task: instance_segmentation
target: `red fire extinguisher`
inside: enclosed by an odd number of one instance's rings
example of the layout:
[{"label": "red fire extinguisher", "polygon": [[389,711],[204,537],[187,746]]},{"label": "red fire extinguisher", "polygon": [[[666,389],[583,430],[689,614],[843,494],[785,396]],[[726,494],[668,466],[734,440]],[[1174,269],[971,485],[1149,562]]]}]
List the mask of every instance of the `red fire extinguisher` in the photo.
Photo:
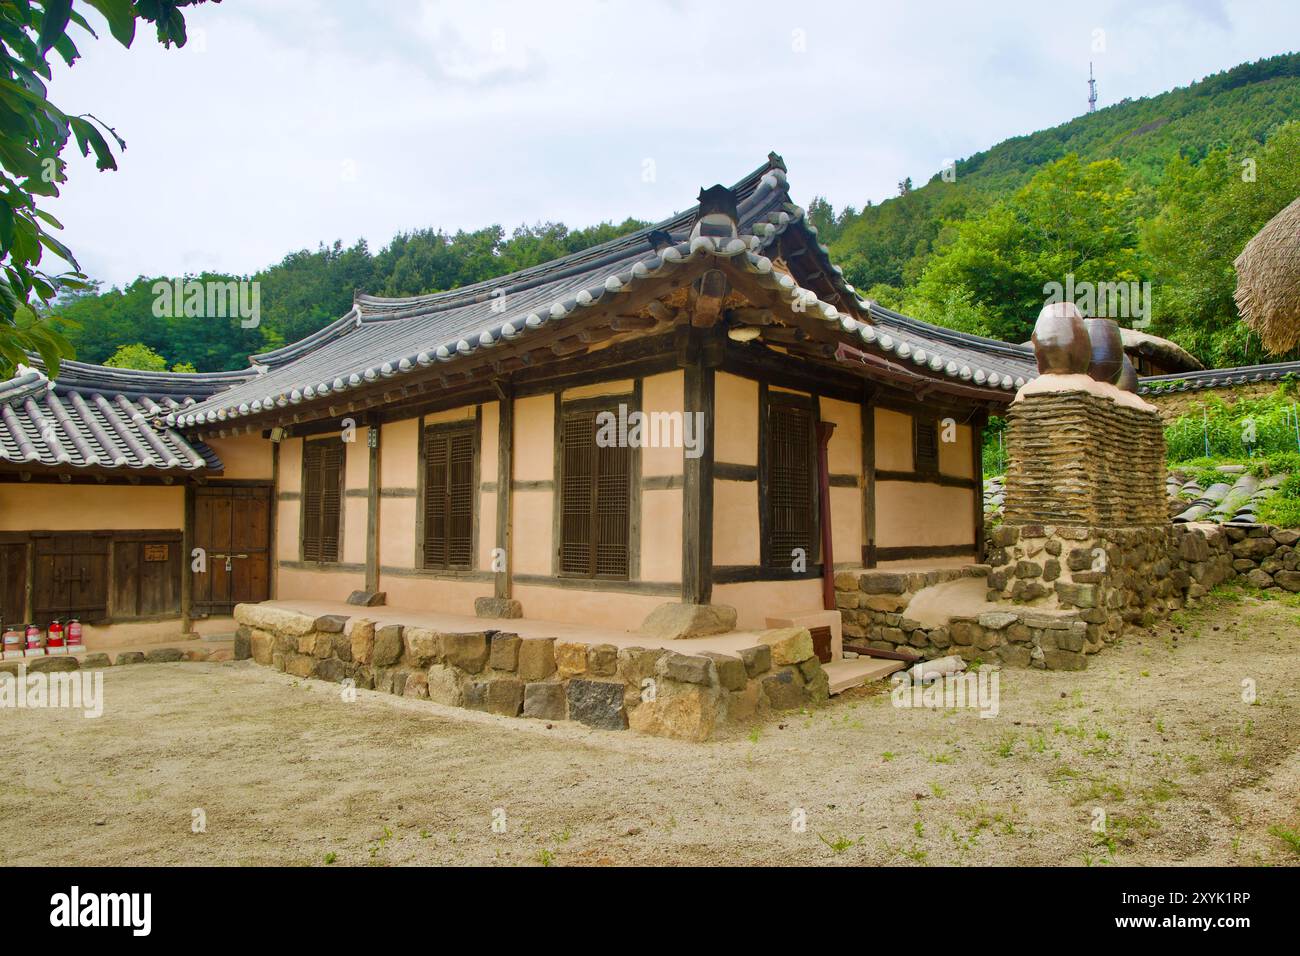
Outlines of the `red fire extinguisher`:
[{"label": "red fire extinguisher", "polygon": [[81,622],[77,619],[73,618],[68,620],[66,632],[66,639],[67,651],[70,653],[77,653],[84,649]]},{"label": "red fire extinguisher", "polygon": [[40,627],[34,623],[29,623],[26,627],[25,635],[26,641],[26,656],[43,656],[44,652],[41,639],[42,635]]},{"label": "red fire extinguisher", "polygon": [[47,631],[47,638],[46,642],[47,654],[61,654],[65,653],[64,641],[64,631],[62,623],[56,619],[50,622]]},{"label": "red fire extinguisher", "polygon": [[7,659],[23,657],[24,637],[21,625],[11,625],[4,628],[3,633],[3,656]]}]

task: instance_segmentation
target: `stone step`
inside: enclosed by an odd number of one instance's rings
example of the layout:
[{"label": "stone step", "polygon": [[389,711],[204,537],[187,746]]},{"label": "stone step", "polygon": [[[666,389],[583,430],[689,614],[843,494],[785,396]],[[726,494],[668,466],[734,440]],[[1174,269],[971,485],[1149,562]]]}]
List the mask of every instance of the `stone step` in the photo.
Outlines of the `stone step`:
[{"label": "stone step", "polygon": [[903,662],[869,657],[860,657],[856,659],[836,661],[823,665],[829,680],[830,693],[834,695],[869,682],[882,679],[906,666]]}]

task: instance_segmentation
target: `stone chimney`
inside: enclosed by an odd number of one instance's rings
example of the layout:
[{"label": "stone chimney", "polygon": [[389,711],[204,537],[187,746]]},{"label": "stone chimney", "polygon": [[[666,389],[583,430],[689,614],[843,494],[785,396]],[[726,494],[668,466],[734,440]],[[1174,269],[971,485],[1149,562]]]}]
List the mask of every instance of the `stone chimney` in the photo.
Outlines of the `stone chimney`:
[{"label": "stone chimney", "polygon": [[1008,456],[1004,513],[1005,523],[1115,529],[1168,525],[1165,491],[1165,445],[1162,423],[1156,408],[1113,383],[1121,379],[1125,359],[1117,325],[1110,319],[1083,319],[1074,304],[1066,302],[1046,306],[1036,324],[1033,341],[1041,375],[1021,388],[1007,416],[1006,444]]}]

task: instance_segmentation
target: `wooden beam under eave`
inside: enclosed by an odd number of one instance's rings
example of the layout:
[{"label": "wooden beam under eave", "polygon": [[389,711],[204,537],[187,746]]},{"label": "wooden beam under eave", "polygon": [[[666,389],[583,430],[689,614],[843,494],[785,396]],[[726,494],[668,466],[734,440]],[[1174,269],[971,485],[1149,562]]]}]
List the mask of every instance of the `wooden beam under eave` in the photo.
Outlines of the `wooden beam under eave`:
[{"label": "wooden beam under eave", "polygon": [[730,283],[725,272],[719,269],[711,269],[706,272],[692,285],[689,300],[692,327],[707,328],[713,326],[720,316],[723,302],[730,290]]}]

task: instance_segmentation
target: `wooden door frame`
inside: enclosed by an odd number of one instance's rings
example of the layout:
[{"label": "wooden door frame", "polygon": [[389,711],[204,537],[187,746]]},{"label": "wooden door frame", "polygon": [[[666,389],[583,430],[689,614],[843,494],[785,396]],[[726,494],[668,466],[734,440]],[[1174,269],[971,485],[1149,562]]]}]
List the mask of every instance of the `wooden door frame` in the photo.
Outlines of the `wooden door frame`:
[{"label": "wooden door frame", "polygon": [[274,570],[276,553],[276,479],[210,479],[199,483],[186,484],[185,493],[185,510],[182,540],[183,554],[181,592],[182,629],[187,633],[192,631],[194,613],[193,604],[192,553],[195,543],[196,504],[199,490],[206,488],[264,488],[268,490],[267,579],[268,599],[274,596]]}]

